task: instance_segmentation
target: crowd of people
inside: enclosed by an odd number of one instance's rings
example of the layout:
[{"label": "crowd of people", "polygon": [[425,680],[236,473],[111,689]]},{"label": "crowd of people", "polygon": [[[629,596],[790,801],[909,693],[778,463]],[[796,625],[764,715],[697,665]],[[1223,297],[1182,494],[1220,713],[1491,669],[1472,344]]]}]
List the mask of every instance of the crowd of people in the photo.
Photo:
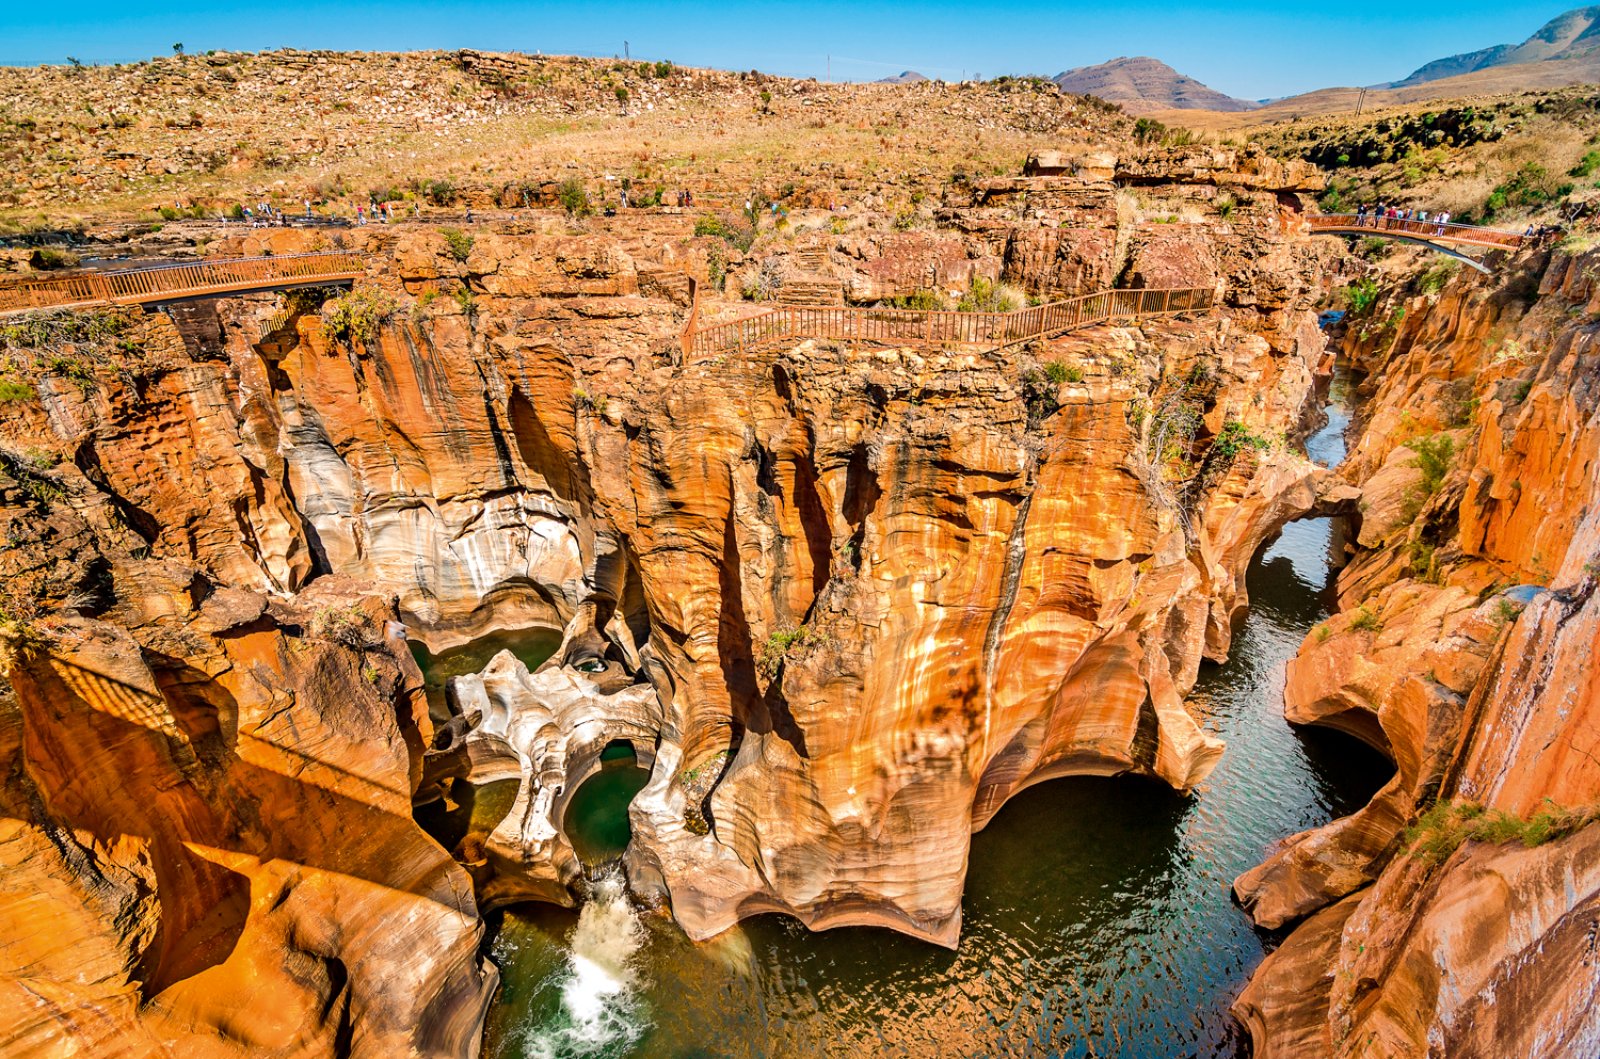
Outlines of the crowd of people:
[{"label": "crowd of people", "polygon": [[1450,211],[1440,211],[1433,214],[1430,223],[1430,211],[1413,207],[1402,208],[1380,202],[1376,204],[1361,203],[1356,211],[1356,223],[1358,227],[1390,228],[1403,227],[1399,222],[1417,222],[1424,225],[1433,224],[1436,235],[1444,235],[1452,217]]}]

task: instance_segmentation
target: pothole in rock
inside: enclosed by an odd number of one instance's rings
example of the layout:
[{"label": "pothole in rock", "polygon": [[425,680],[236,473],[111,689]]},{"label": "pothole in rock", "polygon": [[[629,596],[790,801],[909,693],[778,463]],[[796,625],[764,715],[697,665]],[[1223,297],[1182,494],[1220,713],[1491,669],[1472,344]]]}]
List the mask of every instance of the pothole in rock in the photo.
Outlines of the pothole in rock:
[{"label": "pothole in rock", "polygon": [[631,839],[629,807],[633,799],[649,780],[649,771],[639,767],[634,749],[625,741],[615,741],[601,752],[599,768],[574,791],[564,813],[562,828],[580,860],[588,870],[616,859],[623,853]]},{"label": "pothole in rock", "polygon": [[430,715],[437,724],[449,718],[445,695],[450,678],[481,672],[500,651],[509,649],[532,673],[547,661],[562,643],[562,630],[543,627],[531,628],[495,631],[464,644],[433,654],[418,638],[409,641],[413,656],[422,672]]}]

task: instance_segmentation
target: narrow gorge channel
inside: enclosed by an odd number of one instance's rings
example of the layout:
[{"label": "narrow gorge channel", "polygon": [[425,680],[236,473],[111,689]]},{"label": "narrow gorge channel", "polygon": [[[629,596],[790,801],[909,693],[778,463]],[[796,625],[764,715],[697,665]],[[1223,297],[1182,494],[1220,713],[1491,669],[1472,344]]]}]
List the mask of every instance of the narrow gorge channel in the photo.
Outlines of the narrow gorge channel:
[{"label": "narrow gorge channel", "polygon": [[[960,950],[949,953],[887,929],[849,928],[813,933],[786,916],[758,915],[704,944],[691,943],[670,919],[631,909],[614,866],[584,850],[610,842],[644,774],[620,761],[584,782],[567,811],[567,830],[590,872],[589,899],[576,911],[543,904],[519,904],[491,917],[487,947],[503,983],[488,1019],[485,1054],[493,1059],[570,1056],[608,1057],[946,1055],[1243,1055],[1245,1039],[1226,1009],[1263,955],[1265,939],[1230,900],[1229,881],[1257,863],[1273,841],[1360,809],[1393,773],[1392,764],[1354,738],[1325,728],[1295,729],[1283,720],[1283,669],[1313,627],[1332,613],[1332,585],[1344,530],[1333,518],[1293,521],[1253,559],[1246,578],[1251,606],[1224,666],[1205,665],[1192,696],[1208,731],[1230,747],[1215,770],[1187,797],[1148,779],[1074,777],[1043,783],[1014,797],[972,843]],[[1328,423],[1305,442],[1308,456],[1325,467],[1343,459],[1349,386],[1341,370],[1326,408]],[[472,828],[488,831],[509,808],[509,794],[490,784],[453,815],[473,814]],[[418,817],[450,849],[467,825],[425,808]]]}]

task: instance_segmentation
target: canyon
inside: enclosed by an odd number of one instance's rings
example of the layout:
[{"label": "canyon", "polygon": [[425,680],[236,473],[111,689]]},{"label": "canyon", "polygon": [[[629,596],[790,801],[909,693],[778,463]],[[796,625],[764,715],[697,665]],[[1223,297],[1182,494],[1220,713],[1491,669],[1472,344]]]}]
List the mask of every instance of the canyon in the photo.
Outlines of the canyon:
[{"label": "canyon", "polygon": [[[1286,719],[1349,733],[1393,762],[1394,774],[1364,809],[1284,839],[1232,883],[1243,916],[1283,936],[1233,1005],[1259,1056],[1580,1055],[1597,1044],[1594,676],[1595,500],[1594,253],[1541,245],[1496,255],[1492,277],[1403,256],[1330,334],[1317,321],[1356,260],[1300,223],[1322,175],[1249,146],[1138,144],[1123,119],[1072,109],[1095,142],[1035,153],[1019,172],[965,173],[911,197],[897,181],[795,192],[785,209],[622,209],[607,217],[546,208],[358,226],[171,225],[143,244],[223,260],[343,249],[368,265],[350,288],[236,293],[170,309],[100,308],[1,318],[0,637],[4,644],[0,1050],[16,1055],[477,1055],[499,975],[490,950],[496,915],[530,902],[613,909],[622,889],[584,863],[566,823],[576,793],[622,745],[646,771],[619,866],[629,900],[713,948],[770,912],[817,930],[880,926],[944,949],[960,946],[973,840],[1026,788],[1067,777],[1128,777],[1190,795],[1230,752],[1193,693],[1235,648],[1252,560],[1293,521],[1340,515],[1354,528],[1332,616],[1307,637],[1285,672]],[[1092,325],[1010,344],[791,337],[703,351],[687,338],[779,305],[1016,308],[1112,289],[1209,291],[1206,309]],[[1328,469],[1305,455],[1337,357],[1361,377],[1348,458]],[[445,849],[415,819],[495,784],[515,793]],[[518,634],[541,638],[549,657],[506,650],[437,682],[424,669]]]}]

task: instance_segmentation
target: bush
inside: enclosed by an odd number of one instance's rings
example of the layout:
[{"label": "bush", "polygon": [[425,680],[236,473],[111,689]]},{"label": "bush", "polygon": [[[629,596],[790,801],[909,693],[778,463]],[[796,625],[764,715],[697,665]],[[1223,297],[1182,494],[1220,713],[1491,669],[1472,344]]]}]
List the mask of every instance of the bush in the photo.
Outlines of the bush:
[{"label": "bush", "polygon": [[755,241],[757,230],[754,224],[744,225],[733,223],[719,216],[707,214],[697,219],[694,231],[695,236],[710,236],[719,238],[743,252],[748,251]]},{"label": "bush", "polygon": [[908,295],[889,298],[884,303],[885,307],[921,311],[941,311],[947,309],[944,300],[938,292],[931,290],[917,290]]},{"label": "bush", "polygon": [[1021,379],[1021,391],[1027,409],[1030,425],[1036,425],[1059,410],[1060,404],[1057,394],[1059,385],[1052,380],[1048,373],[1037,368],[1031,368],[1023,372]]},{"label": "bush", "polygon": [[761,672],[770,679],[775,677],[786,659],[792,655],[814,645],[827,644],[831,638],[812,629],[808,625],[802,624],[797,627],[773,632],[758,650],[757,665]]},{"label": "bush", "polygon": [[1592,150],[1587,152],[1575,167],[1570,170],[1568,175],[1575,177],[1587,177],[1594,173],[1596,169],[1600,169],[1600,151]]},{"label": "bush", "polygon": [[1362,315],[1370,311],[1376,303],[1379,291],[1376,281],[1370,277],[1362,277],[1354,283],[1343,288],[1340,293],[1340,298],[1352,315]]},{"label": "bush", "polygon": [[655,62],[653,69],[653,75],[658,79],[665,79],[670,77],[674,71],[674,65],[669,61],[662,60]]},{"label": "bush", "polygon": [[51,270],[76,267],[80,264],[80,258],[75,254],[69,251],[53,247],[42,247],[35,250],[30,257],[30,263],[33,268],[40,270]]},{"label": "bush", "polygon": [[1008,312],[1018,310],[1022,304],[1022,298],[1015,290],[1003,284],[997,283],[980,276],[974,276],[970,287],[962,296],[957,306],[957,311],[970,312]]},{"label": "bush", "polygon": [[1502,810],[1491,811],[1474,802],[1437,802],[1403,833],[1411,855],[1428,864],[1441,864],[1468,841],[1502,844],[1518,842],[1530,849],[1569,835],[1600,819],[1600,807],[1592,806],[1580,809],[1563,807],[1547,799],[1544,807],[1526,820]]},{"label": "bush", "polygon": [[1431,496],[1439,489],[1453,462],[1454,440],[1447,434],[1437,434],[1413,439],[1405,444],[1417,454],[1411,464],[1422,472],[1420,487],[1425,496]]},{"label": "bush", "polygon": [[27,401],[33,400],[36,396],[35,388],[27,382],[9,379],[0,379],[0,404]]},{"label": "bush", "polygon": [[436,206],[446,206],[454,203],[459,193],[451,180],[443,178],[419,179],[413,182],[413,189],[421,197]]},{"label": "bush", "polygon": [[1383,628],[1383,622],[1363,603],[1352,615],[1349,625],[1350,630],[1370,632],[1374,634],[1380,633]]},{"label": "bush", "polygon": [[444,227],[440,230],[445,242],[447,251],[457,262],[465,262],[469,257],[474,244],[474,238],[458,229],[453,227]]},{"label": "bush", "polygon": [[366,344],[375,339],[383,323],[393,316],[398,307],[393,298],[377,288],[361,287],[340,298],[328,302],[322,307],[321,318],[324,333],[332,340]]},{"label": "bush", "polygon": [[571,217],[586,217],[592,213],[592,206],[586,188],[580,179],[572,176],[561,184],[558,191],[558,199],[566,213]]},{"label": "bush", "polygon": [[1265,450],[1271,447],[1270,439],[1254,433],[1242,422],[1230,419],[1226,421],[1221,431],[1214,440],[1209,454],[1224,466],[1230,464],[1239,454],[1247,449]]}]

